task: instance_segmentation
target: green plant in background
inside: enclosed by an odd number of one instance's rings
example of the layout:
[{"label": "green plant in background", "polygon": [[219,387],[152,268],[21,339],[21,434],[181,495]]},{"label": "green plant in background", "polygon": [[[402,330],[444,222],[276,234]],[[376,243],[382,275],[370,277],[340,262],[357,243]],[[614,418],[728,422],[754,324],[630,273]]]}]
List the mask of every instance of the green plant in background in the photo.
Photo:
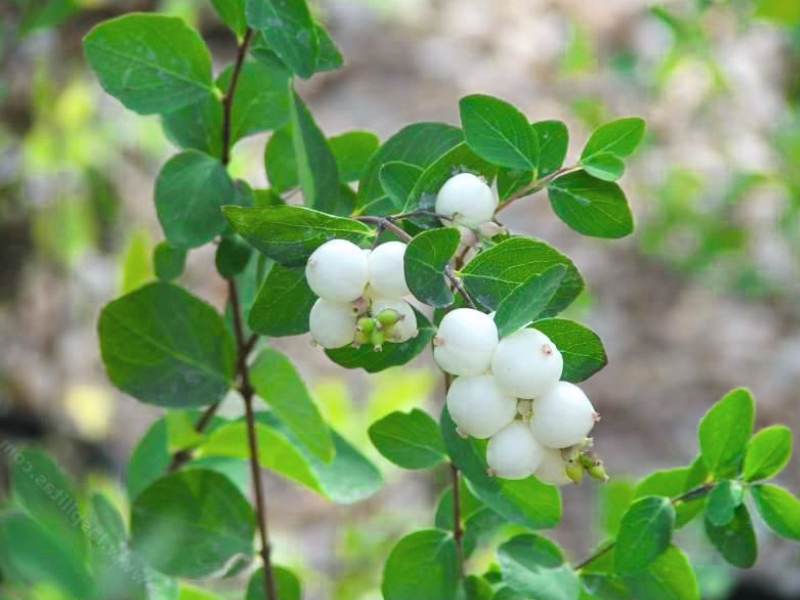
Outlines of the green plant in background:
[{"label": "green plant in background", "polygon": [[[97,494],[81,504],[54,462],[41,452],[1,444],[13,467],[13,506],[0,515],[0,567],[9,597],[176,599],[218,597],[184,582],[249,575],[249,583],[230,598],[297,600],[303,587],[295,572],[274,562],[260,468],[266,468],[344,505],[366,499],[381,487],[381,474],[368,458],[327,424],[288,357],[262,341],[309,332],[335,364],[374,373],[406,364],[430,346],[447,385],[446,406],[439,421],[418,408],[389,412],[369,425],[368,437],[385,458],[406,470],[445,469],[451,481],[425,528],[397,540],[385,561],[381,589],[385,600],[646,598],[650,600],[690,600],[699,597],[692,566],[673,542],[673,532],[698,517],[721,556],[735,567],[751,567],[757,555],[747,496],[775,533],[800,541],[800,500],[766,480],[780,471],[791,454],[791,432],[780,425],[752,434],[755,406],[748,391],[736,389],[711,408],[698,427],[700,454],[689,467],[653,473],[636,486],[609,539],[581,563],[570,565],[557,545],[537,531],[556,526],[561,516],[560,484],[608,477],[587,436],[599,415],[577,385],[606,366],[606,354],[597,335],[577,322],[559,317],[584,288],[573,261],[543,241],[512,234],[501,225],[504,208],[545,189],[555,214],[574,231],[597,238],[621,238],[631,233],[634,224],[624,193],[616,183],[645,132],[641,118],[620,119],[597,127],[584,146],[577,164],[565,166],[568,130],[559,120],[530,123],[514,106],[494,97],[471,94],[460,101],[461,127],[431,122],[408,125],[381,145],[369,132],[356,131],[326,139],[292,82],[342,65],[339,50],[302,0],[212,2],[239,41],[237,59],[215,79],[204,40],[179,17],[133,13],[99,24],[84,39],[86,57],[106,91],[138,114],[160,114],[165,133],[182,150],[163,165],[155,184],[155,205],[166,239],[154,248],[152,275],[146,269],[125,280],[126,294],[104,307],[98,329],[103,360],[111,382],[139,401],[168,409],[136,446],[125,474],[125,503]],[[215,243],[216,269],[229,288],[225,316],[177,284],[188,250]],[[264,130],[273,132],[265,148],[265,166],[272,188],[254,189],[227,169],[237,140]],[[219,417],[218,406],[232,391],[244,403],[244,418]],[[470,560],[506,527],[488,570]],[[248,466],[256,505],[245,499]],[[133,239],[131,261],[149,243]],[[286,202],[300,190],[303,205]]]}]

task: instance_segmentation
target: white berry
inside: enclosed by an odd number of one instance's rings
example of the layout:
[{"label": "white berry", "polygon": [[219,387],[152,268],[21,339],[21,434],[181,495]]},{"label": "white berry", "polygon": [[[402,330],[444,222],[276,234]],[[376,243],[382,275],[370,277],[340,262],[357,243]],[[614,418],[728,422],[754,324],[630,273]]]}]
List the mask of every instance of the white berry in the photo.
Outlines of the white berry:
[{"label": "white berry", "polygon": [[497,199],[492,190],[482,178],[470,173],[460,173],[448,179],[440,189],[436,197],[435,208],[437,213],[453,217],[455,225],[477,226],[492,219],[498,203]]},{"label": "white berry", "polygon": [[543,459],[541,463],[534,473],[535,477],[540,481],[547,484],[555,486],[560,486],[573,483],[566,473],[566,463],[563,458],[560,450],[548,448],[544,448],[543,453]]},{"label": "white berry", "polygon": [[489,440],[487,447],[487,463],[492,474],[507,479],[522,479],[532,475],[542,462],[545,451],[535,438],[527,425],[520,421],[513,421]]},{"label": "white berry", "polygon": [[547,393],[560,379],[563,368],[563,359],[561,354],[549,338],[539,330],[526,328],[518,331],[500,341],[492,359],[492,371],[501,387],[511,394],[519,398],[532,399]]},{"label": "white berry", "polygon": [[348,304],[331,302],[320,297],[313,305],[309,315],[309,328],[313,339],[321,346],[325,348],[338,348],[352,343],[354,339],[357,316],[352,305]]},{"label": "white berry", "polygon": [[489,369],[495,349],[498,344],[498,331],[493,319],[488,315],[477,310],[468,308],[459,308],[445,315],[439,325],[437,334],[434,340],[434,358],[439,367],[446,372],[455,375],[464,376],[481,374]]},{"label": "white berry", "polygon": [[533,413],[530,423],[531,430],[536,438],[542,445],[552,448],[565,448],[582,442],[590,432],[599,417],[590,401],[579,387],[569,382],[559,382],[546,394],[536,399],[533,404]]},{"label": "white berry", "polygon": [[305,271],[306,279],[312,291],[320,297],[333,302],[351,302],[362,296],[368,281],[369,267],[369,255],[353,243],[345,240],[335,239],[325,243],[315,250],[308,260]]},{"label": "white berry", "polygon": [[447,405],[449,413],[461,432],[480,439],[491,437],[514,420],[517,410],[517,399],[506,394],[501,390],[491,375],[478,375],[457,378],[450,387],[447,394]]},{"label": "white berry", "polygon": [[401,343],[413,338],[418,334],[417,323],[416,316],[410,304],[404,300],[400,299],[378,299],[372,301],[371,314],[376,320],[383,311],[392,310],[397,311],[398,321],[387,328],[386,342]]},{"label": "white berry", "polygon": [[403,242],[392,241],[380,245],[373,250],[369,257],[369,283],[372,295],[376,297],[389,298],[399,298],[411,294],[406,284],[404,269],[404,258],[406,246]]}]

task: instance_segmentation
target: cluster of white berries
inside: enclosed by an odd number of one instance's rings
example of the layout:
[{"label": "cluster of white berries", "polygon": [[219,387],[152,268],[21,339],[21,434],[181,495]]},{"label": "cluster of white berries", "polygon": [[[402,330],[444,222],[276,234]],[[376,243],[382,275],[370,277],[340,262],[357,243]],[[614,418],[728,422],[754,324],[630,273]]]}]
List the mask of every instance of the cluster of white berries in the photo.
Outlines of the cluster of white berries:
[{"label": "cluster of white berries", "polygon": [[589,443],[587,437],[599,417],[588,398],[578,386],[561,380],[564,359],[555,345],[543,332],[526,327],[500,340],[493,316],[468,308],[458,308],[443,317],[434,340],[434,359],[441,369],[457,377],[450,386],[447,396],[448,410],[461,435],[488,440],[487,463],[492,474],[509,479],[520,479],[535,474],[541,481],[554,485],[562,485],[581,477],[585,466],[593,475],[601,473],[602,466],[583,450]]},{"label": "cluster of white berries", "polygon": [[309,316],[309,329],[314,341],[322,347],[331,349],[351,345],[371,344],[376,351],[380,351],[385,342],[400,343],[415,337],[418,333],[415,313],[405,298],[410,294],[404,275],[405,244],[393,241],[385,243],[372,250],[365,250],[346,240],[334,239],[325,243],[315,250],[307,261],[305,273],[309,288],[320,297],[313,306]]}]

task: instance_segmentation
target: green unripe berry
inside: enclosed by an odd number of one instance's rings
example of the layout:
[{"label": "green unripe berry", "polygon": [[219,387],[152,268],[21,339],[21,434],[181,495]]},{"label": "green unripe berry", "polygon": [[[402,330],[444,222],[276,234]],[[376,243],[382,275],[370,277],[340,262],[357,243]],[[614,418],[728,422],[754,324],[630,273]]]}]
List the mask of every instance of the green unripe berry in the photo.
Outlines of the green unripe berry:
[{"label": "green unripe berry", "polygon": [[357,325],[357,331],[368,335],[372,333],[375,328],[376,324],[375,319],[368,317],[363,317],[358,320]]},{"label": "green unripe berry", "polygon": [[375,328],[372,332],[370,336],[370,342],[372,343],[374,351],[378,352],[382,351],[382,347],[386,339],[385,332],[379,329]]},{"label": "green unripe berry", "polygon": [[387,308],[379,313],[377,316],[378,321],[385,327],[390,327],[396,324],[400,320],[400,315],[398,311],[390,308]]}]

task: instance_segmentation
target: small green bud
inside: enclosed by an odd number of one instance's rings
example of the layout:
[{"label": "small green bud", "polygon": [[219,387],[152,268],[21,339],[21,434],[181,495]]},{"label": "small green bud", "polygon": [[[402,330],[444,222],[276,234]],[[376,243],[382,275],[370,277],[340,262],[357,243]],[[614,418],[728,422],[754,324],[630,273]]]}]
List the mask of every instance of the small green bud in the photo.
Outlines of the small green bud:
[{"label": "small green bud", "polygon": [[599,481],[606,482],[610,479],[605,470],[602,461],[598,461],[595,465],[587,469],[589,476]]},{"label": "small green bud", "polygon": [[580,484],[582,480],[584,472],[584,466],[580,462],[576,461],[570,461],[566,464],[565,471],[568,478],[576,484]]},{"label": "small green bud", "polygon": [[595,466],[601,462],[597,456],[594,452],[583,452],[578,455],[578,460],[584,468],[589,469]]},{"label": "small green bud", "polygon": [[398,322],[400,318],[400,314],[396,310],[387,308],[379,313],[377,316],[378,321],[385,327],[390,327]]},{"label": "small green bud", "polygon": [[378,352],[382,351],[382,346],[386,339],[385,334],[383,331],[376,328],[372,332],[370,336],[370,342],[372,343],[374,351]]},{"label": "small green bud", "polygon": [[357,331],[368,335],[372,333],[375,328],[376,323],[374,319],[369,317],[363,317],[358,320],[357,325]]},{"label": "small green bud", "polygon": [[357,330],[356,329],[354,341],[354,345],[357,347],[361,345],[370,343],[370,334],[366,332]]}]

